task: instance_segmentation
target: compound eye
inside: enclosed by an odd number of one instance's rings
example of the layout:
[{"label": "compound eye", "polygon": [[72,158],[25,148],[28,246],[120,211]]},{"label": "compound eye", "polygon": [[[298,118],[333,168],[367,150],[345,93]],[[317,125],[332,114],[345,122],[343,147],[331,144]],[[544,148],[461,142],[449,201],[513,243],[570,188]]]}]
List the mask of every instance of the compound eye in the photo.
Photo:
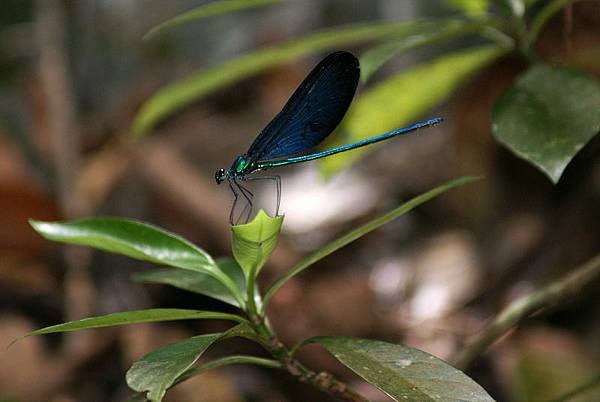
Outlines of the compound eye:
[{"label": "compound eye", "polygon": [[223,168],[221,168],[215,172],[215,179],[217,184],[219,184],[224,180],[225,172]]}]

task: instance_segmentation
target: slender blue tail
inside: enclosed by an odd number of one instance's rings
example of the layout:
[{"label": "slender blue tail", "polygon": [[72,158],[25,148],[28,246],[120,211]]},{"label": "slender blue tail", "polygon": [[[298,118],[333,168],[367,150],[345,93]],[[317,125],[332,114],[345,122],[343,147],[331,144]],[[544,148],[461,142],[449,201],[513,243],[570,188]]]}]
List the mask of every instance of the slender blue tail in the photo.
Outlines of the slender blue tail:
[{"label": "slender blue tail", "polygon": [[441,118],[435,118],[421,122],[377,136],[373,137],[354,143],[341,146],[320,152],[294,157],[279,160],[265,161],[258,162],[258,168],[268,168],[303,162],[318,159],[332,155],[379,142],[400,135],[405,134],[441,123],[445,119]]}]

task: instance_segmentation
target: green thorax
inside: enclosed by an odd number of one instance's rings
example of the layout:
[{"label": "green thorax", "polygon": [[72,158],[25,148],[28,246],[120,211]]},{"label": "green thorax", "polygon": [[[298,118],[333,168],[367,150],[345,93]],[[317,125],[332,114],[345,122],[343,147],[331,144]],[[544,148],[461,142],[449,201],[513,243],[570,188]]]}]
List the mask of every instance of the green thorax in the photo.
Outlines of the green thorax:
[{"label": "green thorax", "polygon": [[236,176],[244,175],[249,173],[254,170],[254,162],[249,159],[244,155],[239,155],[235,160],[231,166],[230,171]]}]

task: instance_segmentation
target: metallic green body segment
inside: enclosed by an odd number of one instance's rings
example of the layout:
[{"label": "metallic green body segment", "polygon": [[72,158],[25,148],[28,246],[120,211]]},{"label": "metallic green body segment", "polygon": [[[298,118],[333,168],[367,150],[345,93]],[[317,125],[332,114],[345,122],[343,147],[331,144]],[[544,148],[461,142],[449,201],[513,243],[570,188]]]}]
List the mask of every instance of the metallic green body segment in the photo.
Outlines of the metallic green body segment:
[{"label": "metallic green body segment", "polygon": [[229,170],[228,176],[236,175],[238,176],[242,176],[251,172],[255,170],[255,163],[244,155],[239,155],[234,162]]},{"label": "metallic green body segment", "polygon": [[249,163],[250,162],[246,159],[241,159],[237,160],[239,161],[236,167],[236,172],[238,173],[242,173],[248,165]]}]

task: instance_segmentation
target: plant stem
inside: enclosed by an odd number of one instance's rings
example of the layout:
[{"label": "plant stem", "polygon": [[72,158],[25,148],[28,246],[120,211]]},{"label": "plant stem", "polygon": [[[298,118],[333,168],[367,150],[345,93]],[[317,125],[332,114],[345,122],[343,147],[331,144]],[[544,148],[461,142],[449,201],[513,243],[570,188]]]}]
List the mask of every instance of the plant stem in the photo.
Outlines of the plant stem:
[{"label": "plant stem", "polygon": [[176,384],[184,381],[194,376],[215,368],[227,365],[236,364],[253,364],[271,368],[282,368],[281,364],[279,361],[257,357],[244,355],[233,355],[218,359],[202,364],[199,366],[188,370],[177,379]]},{"label": "plant stem", "polygon": [[561,279],[553,282],[513,302],[501,311],[491,323],[469,341],[464,349],[453,359],[455,367],[461,370],[465,369],[496,340],[524,319],[534,314],[543,308],[551,306],[570,296],[576,296],[585,285],[600,277],[600,253]]},{"label": "plant stem", "polygon": [[281,364],[282,368],[302,382],[310,384],[324,392],[340,400],[350,402],[369,402],[368,399],[351,388],[345,383],[336,379],[332,374],[324,372],[317,373],[307,368],[294,358],[290,352],[278,339],[266,322],[265,317],[258,323],[252,322],[255,327],[255,331],[259,335],[261,343]]},{"label": "plant stem", "polygon": [[255,329],[259,331],[260,327],[259,324],[263,321],[263,317],[258,311],[255,296],[255,283],[256,279],[252,271],[250,279],[246,279],[247,283],[246,294],[246,300],[245,309],[251,322],[253,323]]}]

